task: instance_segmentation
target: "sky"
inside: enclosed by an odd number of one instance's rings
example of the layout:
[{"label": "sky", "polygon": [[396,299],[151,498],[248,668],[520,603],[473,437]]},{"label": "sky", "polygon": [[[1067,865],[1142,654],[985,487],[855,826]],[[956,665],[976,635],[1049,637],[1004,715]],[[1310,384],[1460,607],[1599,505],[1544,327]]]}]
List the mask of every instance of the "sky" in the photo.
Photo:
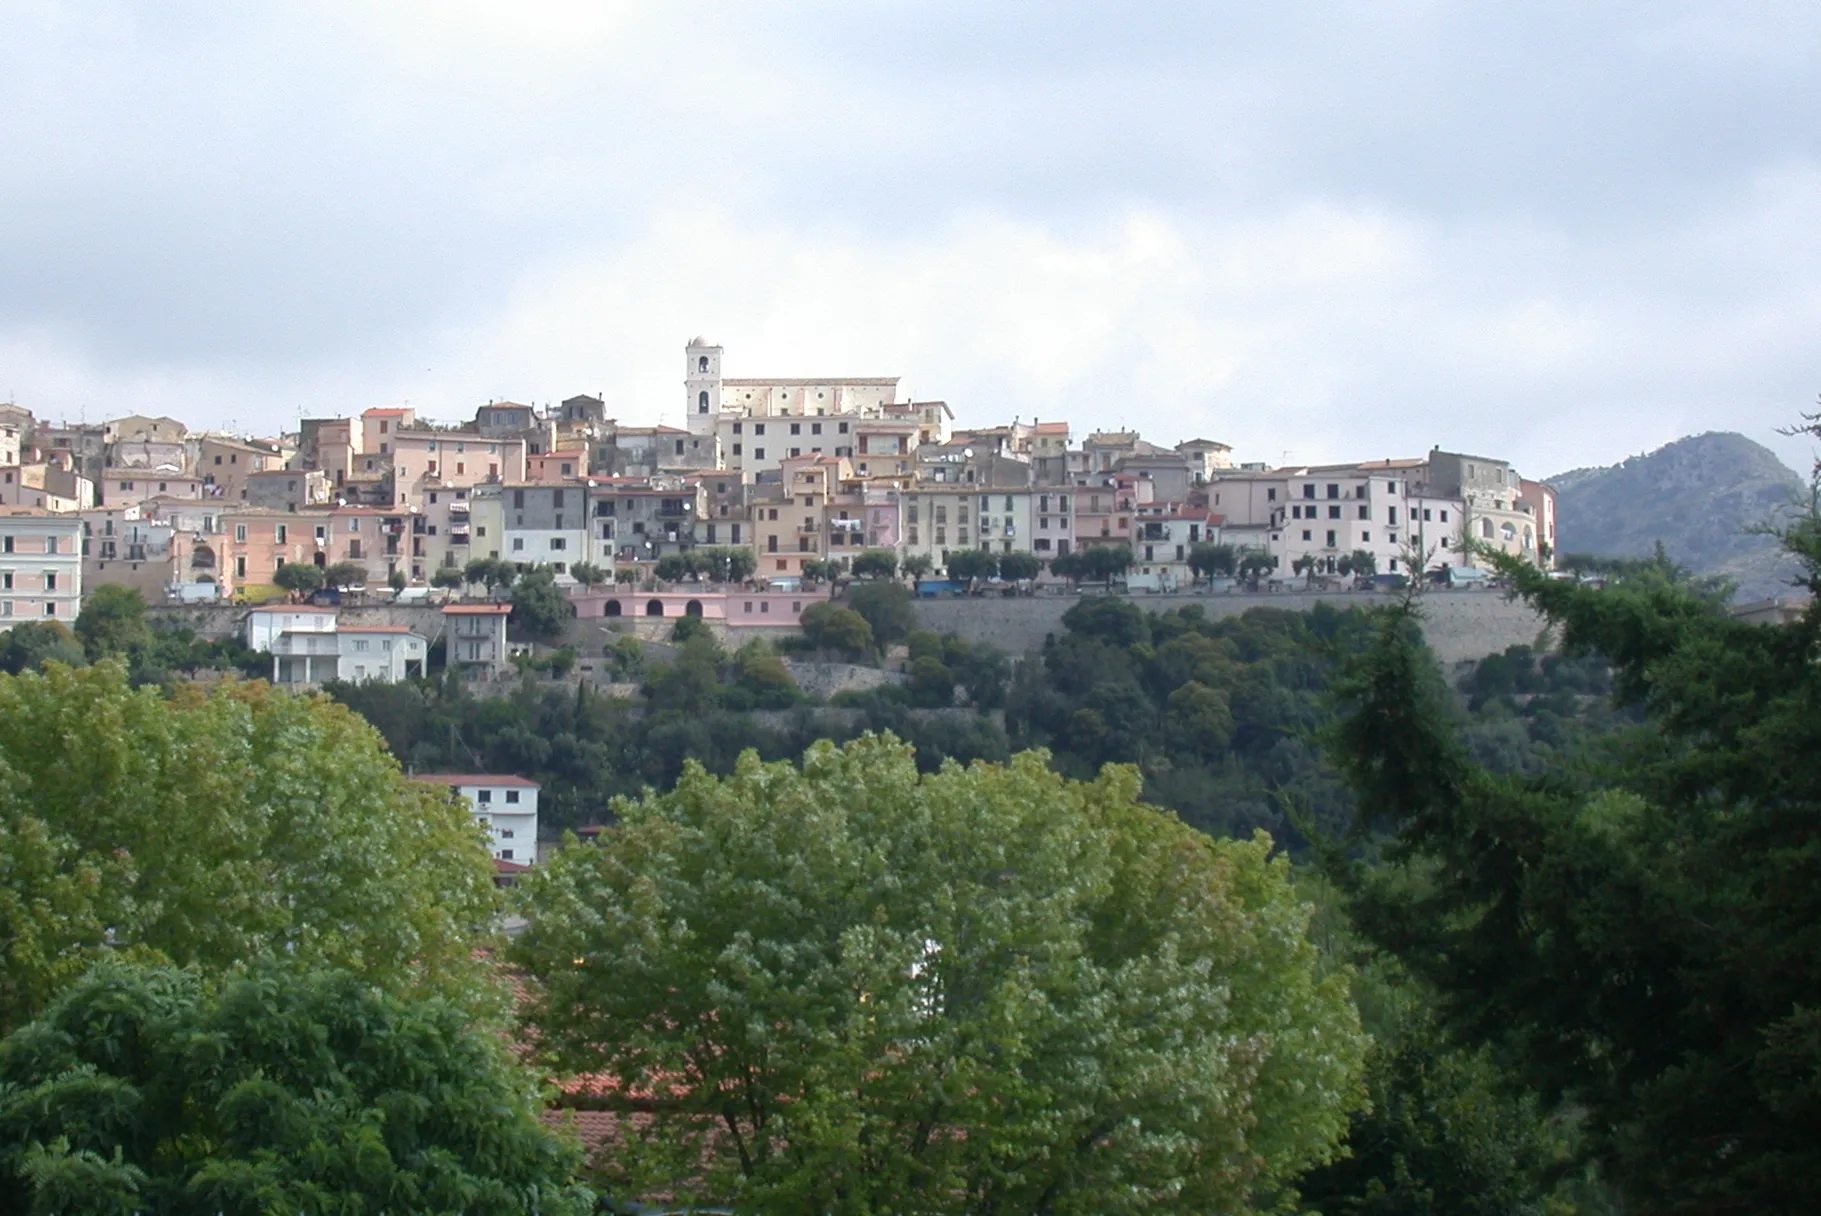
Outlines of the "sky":
[{"label": "sky", "polygon": [[402,404],[451,420],[494,398],[543,403],[594,392],[626,423],[682,422],[685,343],[699,333],[725,346],[728,376],[899,376],[915,398],[947,400],[964,426],[1037,418],[1231,443],[1239,460],[1280,464],[1417,455],[1434,445],[1512,459],[1529,476],[1618,461],[1694,432],[1737,429],[1806,470],[1810,445],[1776,435],[1821,394],[1821,6],[1810,3],[1194,2],[523,0],[296,0],[285,5],[0,1],[0,394],[51,420],[168,412],[194,426],[272,435],[310,417]]}]

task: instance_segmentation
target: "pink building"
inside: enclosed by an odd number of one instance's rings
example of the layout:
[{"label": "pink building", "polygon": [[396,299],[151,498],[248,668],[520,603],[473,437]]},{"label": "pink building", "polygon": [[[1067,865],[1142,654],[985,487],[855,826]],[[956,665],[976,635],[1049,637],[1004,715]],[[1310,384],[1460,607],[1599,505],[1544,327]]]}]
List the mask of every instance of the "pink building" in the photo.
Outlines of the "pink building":
[{"label": "pink building", "polygon": [[775,589],[749,590],[737,587],[703,587],[698,590],[637,591],[599,587],[570,593],[578,618],[625,617],[677,618],[689,615],[722,622],[729,627],[762,626],[792,628],[797,626],[802,612],[812,604],[826,601],[829,597],[827,589],[788,591]]}]

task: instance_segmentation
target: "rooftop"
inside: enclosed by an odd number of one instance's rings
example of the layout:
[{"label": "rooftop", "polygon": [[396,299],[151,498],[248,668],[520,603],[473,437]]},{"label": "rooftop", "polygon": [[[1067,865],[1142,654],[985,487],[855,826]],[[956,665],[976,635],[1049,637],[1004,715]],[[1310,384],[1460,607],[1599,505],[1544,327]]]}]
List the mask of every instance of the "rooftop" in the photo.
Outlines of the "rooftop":
[{"label": "rooftop", "polygon": [[452,786],[481,786],[541,788],[539,783],[516,775],[504,774],[416,774],[414,779],[422,782]]},{"label": "rooftop", "polygon": [[513,611],[510,604],[451,604],[443,607],[442,611],[446,614],[471,615],[505,615]]}]

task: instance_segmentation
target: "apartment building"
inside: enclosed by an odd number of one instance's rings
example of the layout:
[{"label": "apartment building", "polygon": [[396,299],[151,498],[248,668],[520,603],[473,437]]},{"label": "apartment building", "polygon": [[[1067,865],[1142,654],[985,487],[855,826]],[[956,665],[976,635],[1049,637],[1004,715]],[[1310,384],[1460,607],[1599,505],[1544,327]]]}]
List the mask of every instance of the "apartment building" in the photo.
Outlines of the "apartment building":
[{"label": "apartment building", "polygon": [[511,670],[507,633],[507,622],[511,609],[509,604],[483,603],[448,604],[442,609],[447,663],[467,673],[495,679]]},{"label": "apartment building", "polygon": [[82,591],[81,518],[73,514],[56,514],[36,507],[0,506],[0,628],[6,628],[19,619],[58,619],[70,624],[79,612]]},{"label": "apartment building", "polygon": [[574,481],[563,484],[510,483],[477,487],[474,492],[476,503],[487,502],[489,519],[496,517],[491,503],[497,498],[501,531],[499,557],[524,566],[550,566],[560,582],[572,582],[571,565],[590,559],[589,494],[584,482]]}]

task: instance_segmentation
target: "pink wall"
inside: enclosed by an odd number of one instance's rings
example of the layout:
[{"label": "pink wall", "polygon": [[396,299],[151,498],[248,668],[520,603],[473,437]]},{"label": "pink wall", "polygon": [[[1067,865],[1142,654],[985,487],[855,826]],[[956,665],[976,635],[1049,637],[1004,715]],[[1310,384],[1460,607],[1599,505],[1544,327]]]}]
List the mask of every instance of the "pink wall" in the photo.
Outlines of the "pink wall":
[{"label": "pink wall", "polygon": [[[649,592],[621,589],[595,588],[570,594],[579,618],[657,616],[649,610],[654,603],[661,607],[663,618],[675,618],[693,614],[731,626],[795,627],[802,611],[812,604],[828,600],[828,590],[821,588],[800,592],[728,590],[667,591]],[[691,602],[699,606],[699,612],[689,612]]]}]

